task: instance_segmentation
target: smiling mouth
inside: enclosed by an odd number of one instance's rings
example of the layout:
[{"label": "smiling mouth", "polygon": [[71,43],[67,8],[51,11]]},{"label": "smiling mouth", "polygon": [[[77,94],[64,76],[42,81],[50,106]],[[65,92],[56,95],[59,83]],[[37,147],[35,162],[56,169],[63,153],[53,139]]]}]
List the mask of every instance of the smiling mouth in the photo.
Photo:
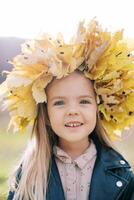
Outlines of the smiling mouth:
[{"label": "smiling mouth", "polygon": [[65,127],[71,128],[75,128],[79,127],[83,125],[83,123],[74,123],[70,124],[65,124]]}]

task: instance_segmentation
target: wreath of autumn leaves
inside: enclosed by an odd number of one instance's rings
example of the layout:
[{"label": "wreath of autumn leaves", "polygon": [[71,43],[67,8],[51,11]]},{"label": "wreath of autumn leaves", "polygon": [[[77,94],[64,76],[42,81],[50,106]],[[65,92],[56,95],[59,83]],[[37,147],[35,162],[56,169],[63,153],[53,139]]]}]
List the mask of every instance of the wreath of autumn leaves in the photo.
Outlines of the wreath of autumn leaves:
[{"label": "wreath of autumn leaves", "polygon": [[11,117],[9,128],[13,126],[15,131],[19,131],[24,132],[28,126],[33,124],[37,115],[37,104],[48,101],[45,93],[45,89],[49,82],[55,77],[59,79],[68,75],[77,69],[83,72],[86,77],[94,81],[94,88],[96,92],[99,114],[103,127],[109,134],[111,138],[121,135],[122,130],[134,123],[134,65],[132,51],[134,47],[129,48],[127,41],[123,37],[123,32],[119,31],[114,33],[109,32],[101,28],[97,21],[93,20],[91,22],[85,25],[84,21],[79,23],[77,34],[72,38],[68,44],[64,41],[62,34],[58,34],[57,39],[51,38],[49,34],[44,34],[37,38],[23,44],[21,50],[21,54],[16,56],[10,63],[14,66],[11,72],[5,72],[7,75],[6,79],[0,86],[0,98],[3,102],[3,109],[8,109]]}]

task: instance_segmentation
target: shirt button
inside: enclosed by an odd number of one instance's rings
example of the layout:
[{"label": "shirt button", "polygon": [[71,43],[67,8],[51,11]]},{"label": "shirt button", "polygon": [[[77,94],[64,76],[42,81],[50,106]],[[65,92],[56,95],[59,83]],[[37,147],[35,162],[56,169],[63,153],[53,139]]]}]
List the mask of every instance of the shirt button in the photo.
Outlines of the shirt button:
[{"label": "shirt button", "polygon": [[123,183],[121,181],[117,181],[116,184],[117,187],[122,187],[123,185]]},{"label": "shirt button", "polygon": [[127,163],[123,160],[120,160],[120,164],[123,165]]}]

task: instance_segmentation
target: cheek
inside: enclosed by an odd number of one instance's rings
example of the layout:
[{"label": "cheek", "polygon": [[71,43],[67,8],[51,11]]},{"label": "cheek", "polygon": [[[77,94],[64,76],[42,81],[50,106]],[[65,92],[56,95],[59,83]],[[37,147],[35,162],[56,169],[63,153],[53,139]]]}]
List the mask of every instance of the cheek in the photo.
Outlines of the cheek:
[{"label": "cheek", "polygon": [[94,108],[94,107],[90,107],[86,109],[85,112],[90,115],[96,114],[94,113],[96,112]]},{"label": "cheek", "polygon": [[89,119],[92,120],[90,119],[95,120],[96,119],[97,113],[96,107],[92,107],[94,108],[90,108],[85,111],[85,116],[88,121]]},{"label": "cheek", "polygon": [[61,123],[62,123],[63,116],[62,118],[63,114],[61,111],[60,111],[56,109],[50,108],[52,109],[48,109],[49,119],[52,126],[57,126]]}]

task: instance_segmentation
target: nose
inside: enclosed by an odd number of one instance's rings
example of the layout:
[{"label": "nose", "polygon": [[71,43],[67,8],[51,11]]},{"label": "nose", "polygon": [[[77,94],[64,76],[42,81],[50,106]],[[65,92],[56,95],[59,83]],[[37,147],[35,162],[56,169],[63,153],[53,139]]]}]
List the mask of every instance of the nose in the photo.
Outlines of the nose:
[{"label": "nose", "polygon": [[75,111],[71,112],[73,111],[69,112],[68,113],[69,116],[72,115],[70,116],[74,115],[78,115],[78,112],[73,112]]},{"label": "nose", "polygon": [[73,105],[73,106],[68,107],[67,115],[79,115],[79,110],[77,106]]}]

